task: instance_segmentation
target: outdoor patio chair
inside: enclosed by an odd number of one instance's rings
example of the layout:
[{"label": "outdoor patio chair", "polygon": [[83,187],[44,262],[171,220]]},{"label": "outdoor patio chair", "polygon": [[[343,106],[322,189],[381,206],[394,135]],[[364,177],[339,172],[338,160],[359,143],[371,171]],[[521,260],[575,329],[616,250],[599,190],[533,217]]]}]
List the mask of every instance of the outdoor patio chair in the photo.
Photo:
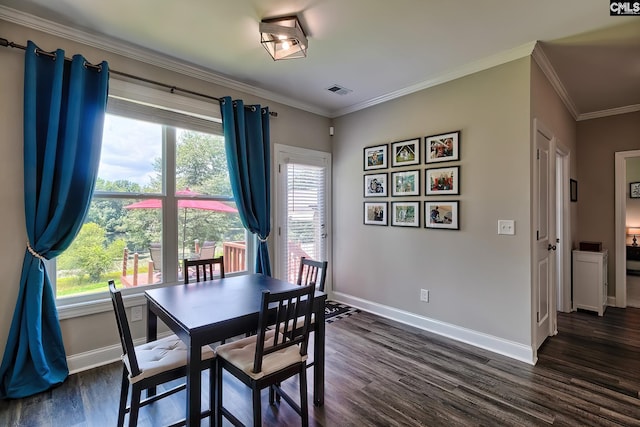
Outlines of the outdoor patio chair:
[{"label": "outdoor patio chair", "polygon": [[215,253],[216,243],[215,241],[204,241],[204,242],[201,247],[199,255],[200,260],[201,259],[210,259],[215,257]]},{"label": "outdoor patio chair", "polygon": [[154,271],[162,272],[162,250],[161,243],[150,243],[149,250],[151,259],[153,263],[153,267]]}]

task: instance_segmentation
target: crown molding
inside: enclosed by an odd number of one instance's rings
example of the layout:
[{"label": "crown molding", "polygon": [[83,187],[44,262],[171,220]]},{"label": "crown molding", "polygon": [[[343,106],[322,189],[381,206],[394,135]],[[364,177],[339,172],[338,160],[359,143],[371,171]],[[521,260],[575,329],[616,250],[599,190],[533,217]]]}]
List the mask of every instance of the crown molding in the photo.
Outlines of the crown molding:
[{"label": "crown molding", "polygon": [[103,36],[98,36],[29,14],[4,6],[0,5],[0,19],[39,31],[55,36],[96,48],[131,59],[155,66],[187,76],[276,102],[305,111],[327,117],[331,116],[329,111],[312,105],[300,102],[276,93],[255,87],[223,76],[212,72],[206,69],[190,65],[157,52],[137,47],[119,40]]},{"label": "crown molding", "polygon": [[580,114],[577,120],[579,121],[595,119],[600,118],[622,114],[630,113],[640,111],[640,104],[636,104],[623,107],[614,108],[606,110],[597,111],[588,113]]},{"label": "crown molding", "polygon": [[331,117],[334,118],[379,104],[407,95],[445,83],[466,76],[518,59],[531,55],[533,49],[534,49],[536,42],[530,42],[520,46],[464,65],[449,71],[435,78],[427,80],[405,88],[372,99],[364,102],[353,105],[335,112]]},{"label": "crown molding", "polygon": [[532,55],[534,59],[543,72],[558,95],[574,119],[574,120],[578,120],[579,114],[576,107],[555,71],[548,58],[539,43],[533,49]]}]

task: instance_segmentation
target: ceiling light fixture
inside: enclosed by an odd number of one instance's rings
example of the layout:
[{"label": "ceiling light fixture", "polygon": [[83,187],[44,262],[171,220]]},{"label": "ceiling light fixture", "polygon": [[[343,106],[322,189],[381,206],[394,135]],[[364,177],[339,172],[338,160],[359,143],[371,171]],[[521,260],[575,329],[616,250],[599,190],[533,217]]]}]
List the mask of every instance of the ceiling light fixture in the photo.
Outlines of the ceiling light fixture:
[{"label": "ceiling light fixture", "polygon": [[306,57],[308,42],[305,34],[296,15],[284,17],[265,19],[260,22],[261,43],[274,60],[293,59]]}]

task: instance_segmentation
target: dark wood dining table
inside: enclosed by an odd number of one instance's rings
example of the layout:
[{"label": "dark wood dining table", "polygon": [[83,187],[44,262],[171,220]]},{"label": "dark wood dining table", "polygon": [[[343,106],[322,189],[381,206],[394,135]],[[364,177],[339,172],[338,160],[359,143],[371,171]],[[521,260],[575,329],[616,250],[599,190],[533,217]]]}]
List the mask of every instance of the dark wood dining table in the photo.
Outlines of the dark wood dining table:
[{"label": "dark wood dining table", "polygon": [[[251,274],[195,283],[158,288],[145,291],[148,315],[147,330],[147,341],[157,340],[157,318],[165,323],[188,347],[187,402],[186,426],[199,426],[201,409],[201,347],[210,344],[255,330],[258,322],[262,291],[267,290],[274,292],[295,289],[297,285],[260,274]],[[313,310],[315,314],[313,351],[314,355],[314,383],[313,400],[315,405],[319,406],[324,404],[325,304],[327,296],[324,292],[316,291]]]}]

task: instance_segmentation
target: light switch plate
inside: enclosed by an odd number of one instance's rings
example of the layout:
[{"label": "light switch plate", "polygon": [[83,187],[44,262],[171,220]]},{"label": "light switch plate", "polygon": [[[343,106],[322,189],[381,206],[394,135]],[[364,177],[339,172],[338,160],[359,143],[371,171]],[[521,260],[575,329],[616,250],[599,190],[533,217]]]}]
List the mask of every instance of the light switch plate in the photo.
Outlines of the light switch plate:
[{"label": "light switch plate", "polygon": [[515,221],[513,220],[498,220],[498,234],[501,235],[514,235],[515,233]]}]

